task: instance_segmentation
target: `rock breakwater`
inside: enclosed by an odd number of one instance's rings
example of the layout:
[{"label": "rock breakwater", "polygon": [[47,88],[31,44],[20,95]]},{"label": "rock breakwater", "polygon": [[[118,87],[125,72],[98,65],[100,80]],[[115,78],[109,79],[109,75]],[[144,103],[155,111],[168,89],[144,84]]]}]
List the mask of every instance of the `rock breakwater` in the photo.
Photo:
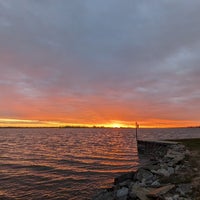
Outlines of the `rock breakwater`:
[{"label": "rock breakwater", "polygon": [[197,198],[193,197],[193,189],[192,179],[195,173],[196,169],[192,167],[189,161],[190,153],[185,146],[179,143],[173,143],[170,145],[166,145],[166,149],[162,153],[158,152],[150,156],[150,161],[146,165],[139,167],[138,171],[126,173],[119,176],[114,179],[113,187],[102,191],[98,194],[93,197],[92,200],[152,200],[150,199],[159,200],[196,200]]}]

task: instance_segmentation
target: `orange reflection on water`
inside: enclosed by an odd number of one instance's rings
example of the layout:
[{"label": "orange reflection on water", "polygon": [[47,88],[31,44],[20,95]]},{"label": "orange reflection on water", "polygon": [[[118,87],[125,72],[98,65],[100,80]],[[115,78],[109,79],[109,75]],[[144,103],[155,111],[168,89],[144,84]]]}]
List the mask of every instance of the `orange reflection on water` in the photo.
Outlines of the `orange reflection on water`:
[{"label": "orange reflection on water", "polygon": [[26,196],[26,199],[37,199],[38,195],[45,200],[45,195],[54,199],[68,195],[72,190],[93,192],[97,188],[111,184],[114,176],[120,173],[134,170],[138,163],[136,144],[134,135],[131,130],[125,129],[57,129],[59,128],[52,129],[48,128],[38,129],[31,128],[27,129],[13,129],[0,129],[0,139],[1,143],[0,148],[1,154],[0,165],[1,175],[6,181],[0,185],[0,192],[2,188],[5,192],[6,196],[16,199],[24,199],[20,196]]}]

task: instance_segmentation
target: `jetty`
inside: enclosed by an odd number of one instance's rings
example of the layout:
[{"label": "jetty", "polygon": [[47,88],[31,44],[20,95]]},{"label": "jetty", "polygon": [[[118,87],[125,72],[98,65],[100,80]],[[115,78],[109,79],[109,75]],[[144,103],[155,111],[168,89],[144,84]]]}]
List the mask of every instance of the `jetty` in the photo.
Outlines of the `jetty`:
[{"label": "jetty", "polygon": [[[145,156],[150,161],[142,165],[135,171],[130,172],[122,174],[115,178],[112,187],[102,191],[98,194],[94,196],[92,200],[199,200],[198,194],[195,193],[195,185],[193,185],[193,180],[198,172],[194,165],[191,165],[190,158],[190,151],[182,144],[178,142],[164,141],[141,140],[137,140],[138,150],[138,155],[143,157]],[[199,187],[198,182],[196,187]]]},{"label": "jetty", "polygon": [[137,144],[138,154],[140,156],[145,156],[151,158],[151,156],[161,156],[165,155],[167,151],[170,147],[171,146],[179,144],[177,143],[179,142],[168,141],[158,140],[160,141],[150,140],[137,140]]}]

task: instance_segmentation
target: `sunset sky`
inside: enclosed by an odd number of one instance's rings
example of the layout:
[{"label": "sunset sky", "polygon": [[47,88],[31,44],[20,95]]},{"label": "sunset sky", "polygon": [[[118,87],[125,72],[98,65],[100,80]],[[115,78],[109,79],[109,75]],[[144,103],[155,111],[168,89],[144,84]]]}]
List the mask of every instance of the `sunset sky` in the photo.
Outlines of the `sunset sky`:
[{"label": "sunset sky", "polygon": [[200,124],[200,0],[194,0],[95,0],[0,0],[0,126],[57,126],[70,124],[118,126],[134,126],[136,120],[143,127],[195,126]]}]

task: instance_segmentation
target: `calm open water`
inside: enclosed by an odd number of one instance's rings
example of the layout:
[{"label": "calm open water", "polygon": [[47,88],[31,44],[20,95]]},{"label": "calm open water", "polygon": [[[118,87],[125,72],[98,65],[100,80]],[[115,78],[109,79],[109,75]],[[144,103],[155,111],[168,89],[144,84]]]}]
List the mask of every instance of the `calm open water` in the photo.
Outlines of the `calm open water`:
[{"label": "calm open water", "polygon": [[[4,128],[0,130],[0,199],[5,200],[41,200],[82,200],[91,199],[91,197],[99,188],[109,186],[112,182],[114,177],[121,173],[136,169],[138,165],[138,160],[135,136],[135,129],[55,129],[57,128],[49,129],[45,128],[41,129],[6,129]],[[165,139],[188,138],[200,138],[200,129],[191,128],[193,129],[139,129],[139,139]]]}]

